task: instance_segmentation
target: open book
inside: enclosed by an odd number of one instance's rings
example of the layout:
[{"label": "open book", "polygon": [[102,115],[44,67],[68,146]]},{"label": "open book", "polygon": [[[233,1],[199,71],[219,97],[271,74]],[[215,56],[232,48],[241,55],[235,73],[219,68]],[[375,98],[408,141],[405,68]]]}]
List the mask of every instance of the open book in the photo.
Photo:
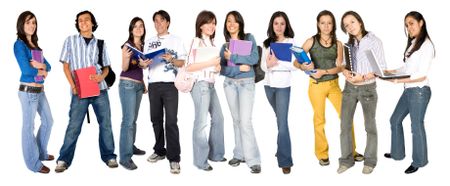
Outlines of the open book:
[{"label": "open book", "polygon": [[[44,59],[42,50],[31,50],[32,59],[40,63],[44,63]],[[34,79],[36,83],[40,83],[44,81],[44,76],[35,76]]]},{"label": "open book", "polygon": [[99,85],[96,81],[92,80],[91,80],[90,76],[96,74],[96,68],[93,66],[89,67],[80,69],[74,71],[75,77],[75,82],[77,90],[78,96],[80,99],[84,98],[97,96],[101,94],[100,93]]},{"label": "open book", "polygon": [[[231,39],[229,45],[229,50],[231,53],[232,54],[236,54],[242,56],[246,56],[250,55],[252,47],[252,41],[240,40]],[[227,61],[227,66],[236,66],[235,62],[230,59],[230,60]]]},{"label": "open book", "polygon": [[140,59],[147,60],[145,59],[150,59],[154,62],[149,66],[151,67],[163,62],[161,55],[165,54],[167,52],[165,48],[150,52],[145,54],[136,48],[132,46],[128,43],[124,44],[133,52],[132,59],[138,60]]}]

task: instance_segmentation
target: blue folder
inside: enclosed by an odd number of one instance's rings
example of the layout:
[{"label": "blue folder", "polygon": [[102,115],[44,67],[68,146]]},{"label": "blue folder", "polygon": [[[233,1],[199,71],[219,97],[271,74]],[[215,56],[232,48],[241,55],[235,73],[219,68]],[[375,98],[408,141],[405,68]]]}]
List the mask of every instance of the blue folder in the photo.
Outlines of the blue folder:
[{"label": "blue folder", "polygon": [[292,47],[292,43],[270,43],[270,47],[273,52],[274,52],[277,59],[281,61],[287,62],[291,62],[292,58],[292,54],[290,48]]}]

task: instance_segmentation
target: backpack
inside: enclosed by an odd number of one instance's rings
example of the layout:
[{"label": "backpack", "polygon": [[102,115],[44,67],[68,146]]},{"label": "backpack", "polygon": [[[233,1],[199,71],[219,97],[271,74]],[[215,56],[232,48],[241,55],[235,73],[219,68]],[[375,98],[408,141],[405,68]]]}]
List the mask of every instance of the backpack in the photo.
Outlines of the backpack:
[{"label": "backpack", "polygon": [[262,52],[262,48],[261,46],[257,46],[258,54],[259,56],[257,64],[253,65],[253,69],[255,73],[255,83],[257,83],[265,78],[265,72],[262,70],[261,65]]},{"label": "backpack", "polygon": [[[104,79],[107,84],[108,88],[112,86],[114,84],[116,77],[115,73],[114,72],[111,67],[112,66],[107,66],[108,69],[109,67],[109,72],[105,79]],[[98,44],[99,53],[98,62],[102,67],[103,69],[103,48],[104,40],[102,40],[98,39],[97,46]]]}]

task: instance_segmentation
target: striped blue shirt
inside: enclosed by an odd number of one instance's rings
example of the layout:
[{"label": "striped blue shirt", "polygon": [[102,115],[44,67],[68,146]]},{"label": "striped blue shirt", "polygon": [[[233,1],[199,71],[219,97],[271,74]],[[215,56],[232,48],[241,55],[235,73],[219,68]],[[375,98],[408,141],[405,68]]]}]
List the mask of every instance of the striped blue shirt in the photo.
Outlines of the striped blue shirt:
[{"label": "striped blue shirt", "polygon": [[[67,37],[64,43],[60,58],[60,62],[64,63],[68,63],[70,67],[70,71],[72,72],[72,78],[74,78],[74,71],[79,69],[88,67],[95,66],[98,74],[102,74],[102,70],[100,64],[98,64],[98,59],[99,51],[97,45],[97,40],[94,36],[91,41],[87,45],[84,38],[79,34]],[[103,49],[103,66],[110,66],[111,64],[108,53],[107,54],[106,44],[104,44]],[[99,85],[101,90],[107,89],[107,83],[103,80]]]},{"label": "striped blue shirt", "polygon": [[[371,65],[365,53],[366,50],[372,50],[376,56],[379,61],[381,69],[386,69],[386,65],[382,41],[372,33],[368,32],[359,42],[355,40],[352,46],[353,70],[358,73],[362,75],[366,75],[366,74],[374,72],[374,70]],[[375,79],[374,79],[364,81],[362,84],[369,84],[375,82]]]}]

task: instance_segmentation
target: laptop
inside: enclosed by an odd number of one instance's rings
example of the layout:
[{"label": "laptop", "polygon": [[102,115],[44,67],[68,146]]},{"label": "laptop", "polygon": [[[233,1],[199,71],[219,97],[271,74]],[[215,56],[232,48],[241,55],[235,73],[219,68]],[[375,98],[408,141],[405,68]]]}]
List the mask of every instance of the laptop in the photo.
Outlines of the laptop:
[{"label": "laptop", "polygon": [[374,70],[375,75],[381,79],[396,79],[409,78],[410,76],[409,74],[401,73],[387,73],[383,71],[380,66],[378,60],[376,56],[372,50],[366,50],[365,53],[370,64]]}]

